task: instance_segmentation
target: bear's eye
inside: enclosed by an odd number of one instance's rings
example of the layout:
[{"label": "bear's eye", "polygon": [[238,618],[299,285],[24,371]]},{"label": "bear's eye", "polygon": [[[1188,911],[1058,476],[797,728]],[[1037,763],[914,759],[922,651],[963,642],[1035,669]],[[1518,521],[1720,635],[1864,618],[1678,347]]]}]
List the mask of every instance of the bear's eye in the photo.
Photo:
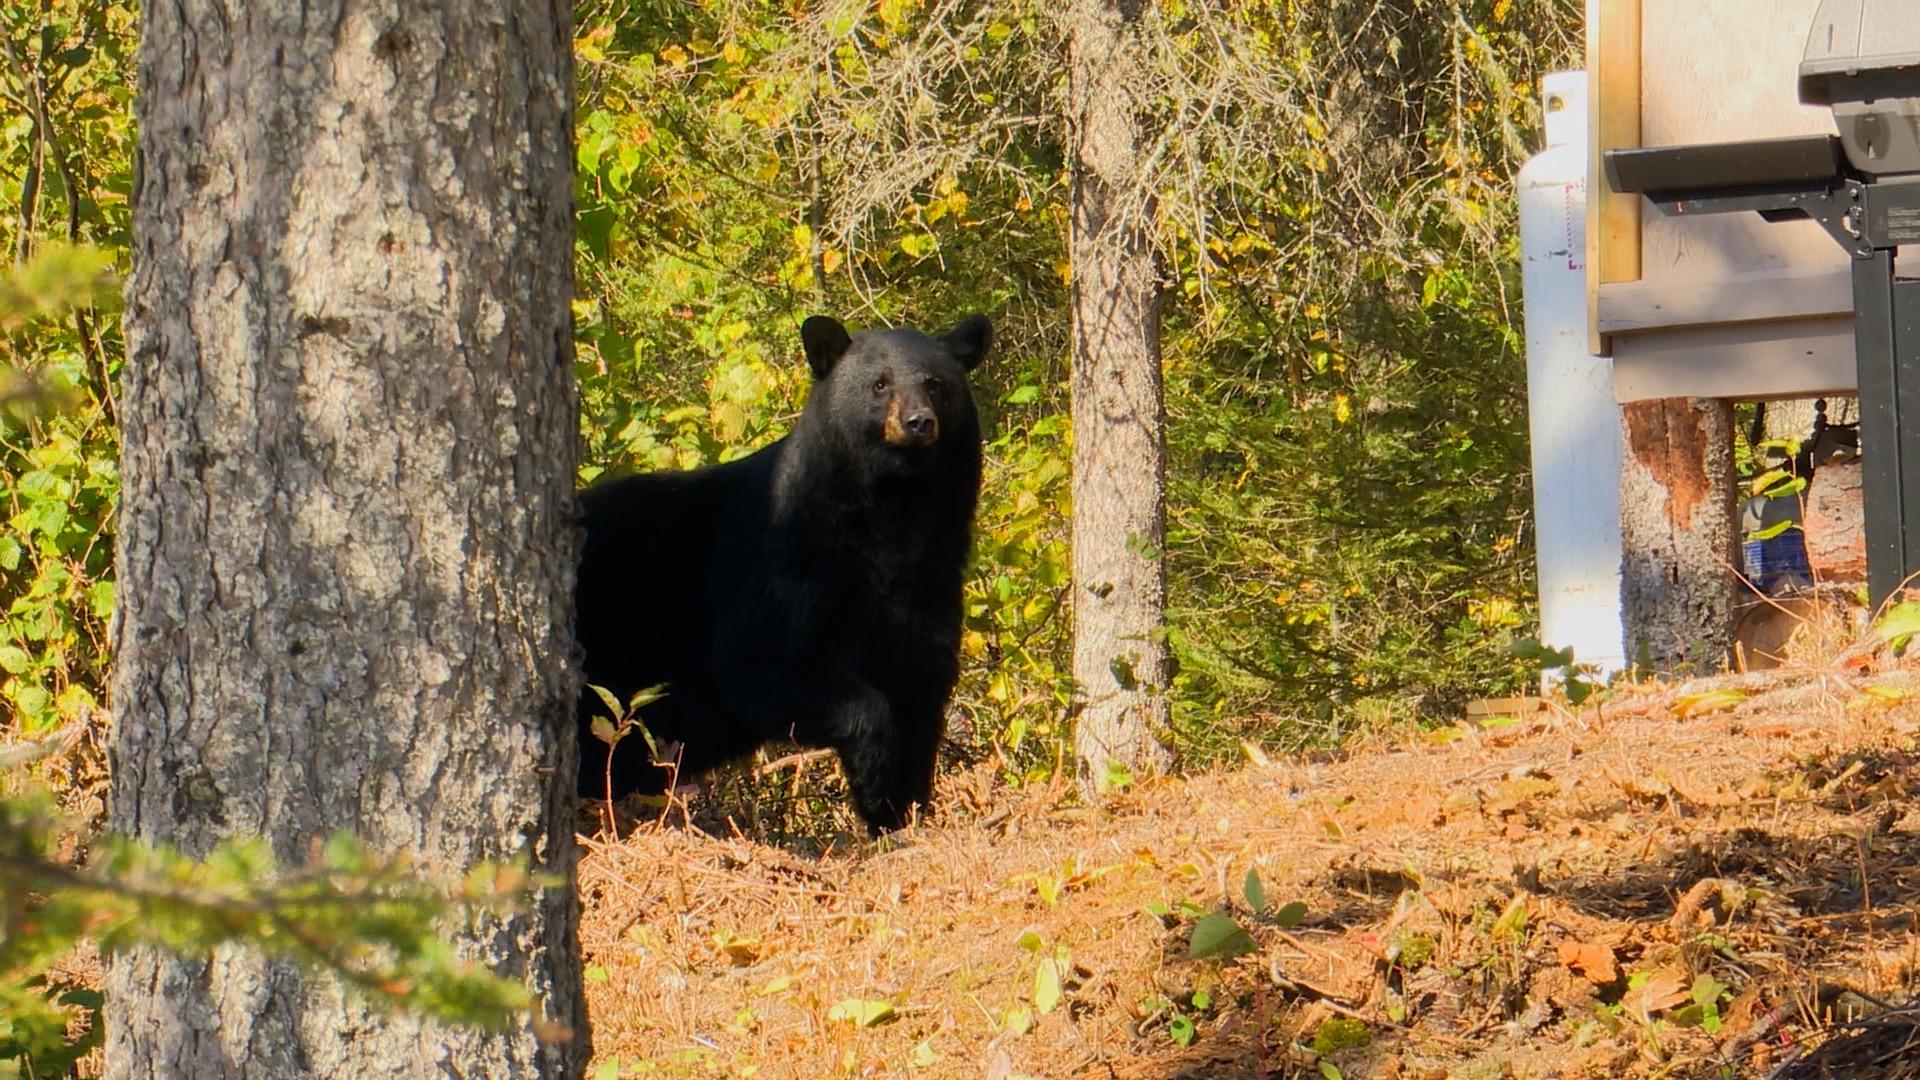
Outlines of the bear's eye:
[{"label": "bear's eye", "polygon": [[882,394],[887,392],[890,388],[890,381],[887,377],[883,376],[876,379],[873,384],[873,390],[875,394]]},{"label": "bear's eye", "polygon": [[928,377],[922,385],[931,398],[939,399],[943,396],[946,390],[945,384],[937,378]]}]

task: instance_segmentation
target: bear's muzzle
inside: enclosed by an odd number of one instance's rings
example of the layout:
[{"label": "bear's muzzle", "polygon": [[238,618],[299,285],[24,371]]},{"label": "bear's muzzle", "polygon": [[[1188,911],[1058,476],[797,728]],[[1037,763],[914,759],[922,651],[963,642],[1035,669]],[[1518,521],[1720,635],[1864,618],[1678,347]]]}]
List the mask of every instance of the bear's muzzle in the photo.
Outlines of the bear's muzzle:
[{"label": "bear's muzzle", "polygon": [[928,405],[903,406],[897,397],[890,403],[883,427],[883,437],[887,444],[901,449],[918,449],[933,445],[939,438],[939,421],[937,413]]}]

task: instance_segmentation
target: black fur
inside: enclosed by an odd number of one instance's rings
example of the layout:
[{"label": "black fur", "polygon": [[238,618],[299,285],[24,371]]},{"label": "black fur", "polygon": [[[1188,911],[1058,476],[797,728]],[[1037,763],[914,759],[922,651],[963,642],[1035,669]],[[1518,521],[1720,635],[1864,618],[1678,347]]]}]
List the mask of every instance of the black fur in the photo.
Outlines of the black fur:
[{"label": "black fur", "polygon": [[[976,314],[939,339],[907,328],[849,335],[837,321],[819,316],[805,321],[801,334],[816,385],[790,434],[745,459],[691,471],[627,476],[595,484],[581,494],[586,540],[578,581],[576,635],[584,650],[587,680],[626,700],[642,688],[667,683],[667,696],[639,713],[658,743],[681,743],[680,775],[691,777],[770,742],[833,748],[842,762],[856,810],[875,832],[896,827],[929,798],[946,705],[957,678],[963,578],[981,473],[982,438],[966,376],[990,348],[991,324]],[[636,735],[619,742],[610,767],[612,794],[661,790],[667,775]],[[591,692],[582,697],[580,793],[591,798],[607,791],[607,745],[590,733],[591,717],[605,706]]]}]

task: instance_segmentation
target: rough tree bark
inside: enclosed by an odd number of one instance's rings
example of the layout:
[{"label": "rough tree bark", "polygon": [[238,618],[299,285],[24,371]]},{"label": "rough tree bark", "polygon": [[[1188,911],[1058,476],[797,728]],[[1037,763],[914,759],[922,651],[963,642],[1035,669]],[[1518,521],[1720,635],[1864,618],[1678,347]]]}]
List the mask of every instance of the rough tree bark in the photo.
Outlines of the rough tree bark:
[{"label": "rough tree bark", "polygon": [[1138,22],[1149,9],[1143,0],[1075,0],[1067,10],[1072,224],[1070,244],[1073,321],[1071,372],[1074,623],[1074,675],[1081,697],[1074,743],[1083,787],[1098,788],[1116,763],[1139,775],[1165,770],[1171,757],[1160,736],[1167,726],[1168,649],[1163,627],[1166,592],[1164,434],[1160,340],[1160,278],[1143,106]]},{"label": "rough tree bark", "polygon": [[1722,400],[1677,398],[1635,402],[1623,407],[1622,543],[1622,594],[1627,660],[1660,673],[1714,674],[1725,665],[1730,651],[1737,583],[1738,529],[1734,510],[1733,421],[1732,404]]},{"label": "rough tree bark", "polygon": [[[570,880],[574,864],[570,628],[576,411],[571,366],[571,29],[562,0],[183,0],[143,6],[134,269],[128,290],[116,639],[113,826],[199,854],[228,834],[262,831],[285,861],[304,863],[314,839],[344,827],[441,875],[483,859],[529,862]],[[108,1077],[576,1077],[587,1053],[572,888],[549,890],[531,912],[448,929],[465,953],[527,981],[574,1040],[542,1044],[531,1027],[488,1035],[368,1012],[327,979],[237,948],[188,964],[145,951],[116,958],[109,977]]]}]

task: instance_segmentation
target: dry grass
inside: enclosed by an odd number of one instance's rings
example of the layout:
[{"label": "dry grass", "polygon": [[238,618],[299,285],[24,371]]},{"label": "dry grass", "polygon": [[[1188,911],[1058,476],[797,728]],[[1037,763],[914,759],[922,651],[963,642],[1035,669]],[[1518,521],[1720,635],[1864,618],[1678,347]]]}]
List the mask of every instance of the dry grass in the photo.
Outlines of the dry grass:
[{"label": "dry grass", "polygon": [[[977,773],[948,778],[945,816],[878,845],[796,825],[795,807],[735,809],[751,826],[643,824],[623,839],[595,841],[581,873],[594,1036],[601,1076],[1228,1079],[1344,1076],[1349,1078],[1920,1077],[1920,1016],[1909,1007],[1920,972],[1920,814],[1909,813],[1920,674],[1855,650],[1829,663],[1618,691],[1602,706],[1356,748],[1338,759],[1277,761],[1142,786],[1095,810],[1074,806],[1064,790],[1004,791]],[[1226,911],[1251,932],[1253,951],[1234,960],[1187,958],[1196,917]],[[1244,882],[1252,869],[1264,887],[1267,910],[1249,912]],[[1304,902],[1305,921],[1283,928],[1276,909]]]}]

